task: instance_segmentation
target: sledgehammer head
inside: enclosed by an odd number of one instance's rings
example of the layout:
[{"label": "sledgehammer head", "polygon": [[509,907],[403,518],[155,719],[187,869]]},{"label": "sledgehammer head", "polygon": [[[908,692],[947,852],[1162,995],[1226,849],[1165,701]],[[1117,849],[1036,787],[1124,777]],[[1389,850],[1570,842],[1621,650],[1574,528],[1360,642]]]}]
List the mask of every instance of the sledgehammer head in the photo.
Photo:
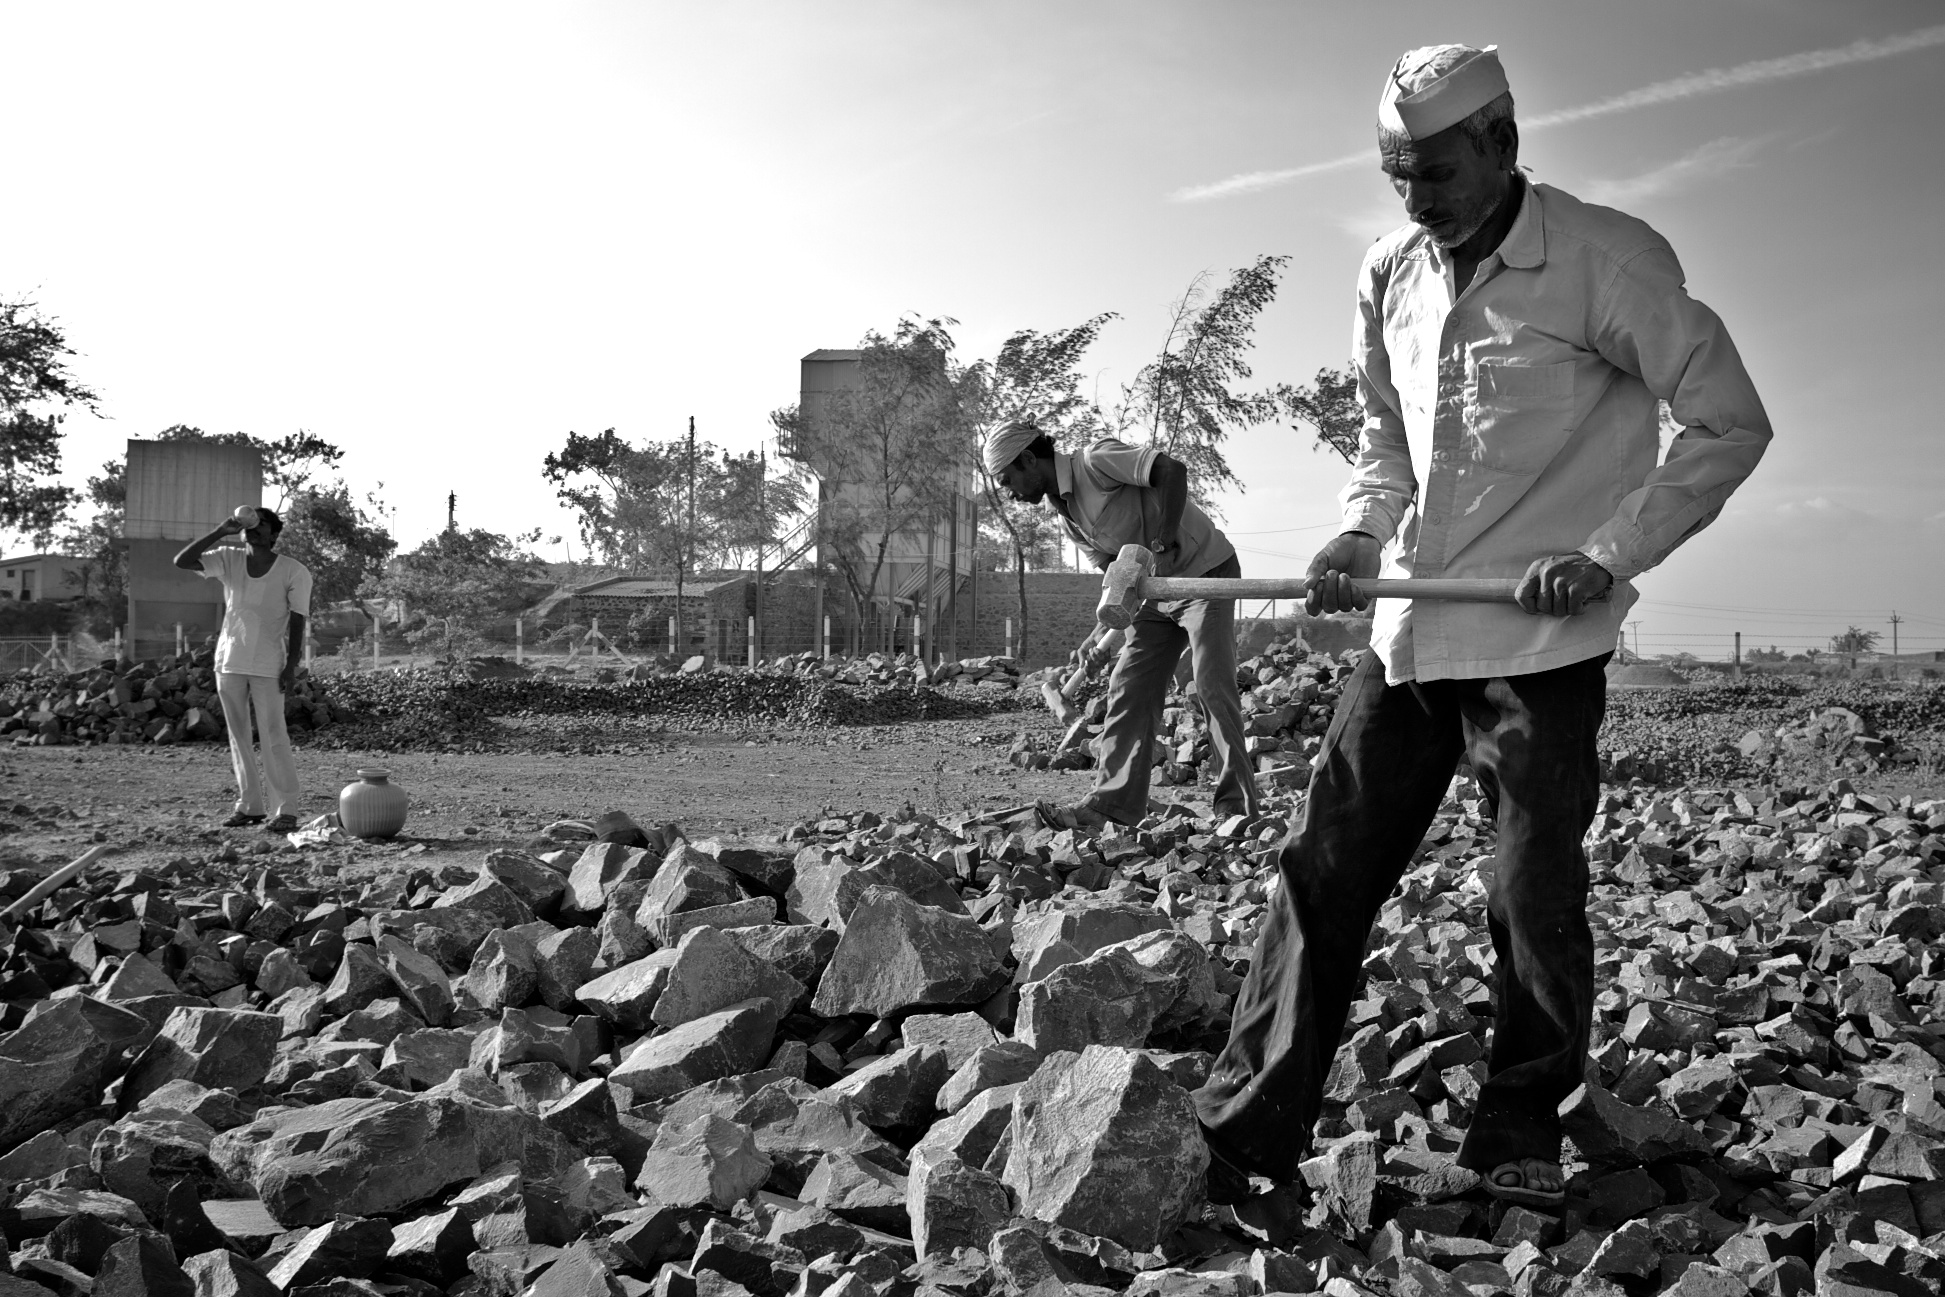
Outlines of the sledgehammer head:
[{"label": "sledgehammer head", "polygon": [[1130,544],[1123,546],[1104,574],[1103,587],[1097,611],[1097,622],[1112,629],[1126,629],[1131,625],[1141,602],[1140,587],[1144,578],[1153,574],[1154,554],[1142,545]]}]

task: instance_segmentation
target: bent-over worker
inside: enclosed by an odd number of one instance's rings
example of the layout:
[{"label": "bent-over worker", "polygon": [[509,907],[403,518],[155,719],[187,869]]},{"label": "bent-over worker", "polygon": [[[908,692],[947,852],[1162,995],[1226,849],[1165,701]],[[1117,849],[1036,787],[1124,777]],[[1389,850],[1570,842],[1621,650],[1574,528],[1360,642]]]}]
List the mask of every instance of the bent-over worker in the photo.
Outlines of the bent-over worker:
[{"label": "bent-over worker", "polygon": [[[224,615],[215,655],[217,689],[229,742],[238,794],[233,814],[222,823],[227,828],[265,822],[265,831],[287,833],[296,830],[301,793],[285,716],[284,697],[292,690],[303,646],[313,581],[304,564],[273,549],[284,524],[274,511],[260,508],[252,525],[233,517],[177,554],[174,565],[221,583],[224,594]],[[238,534],[249,546],[210,549],[220,541]],[[251,743],[253,709],[260,750]]]},{"label": "bent-over worker", "polygon": [[[1215,815],[1256,814],[1259,806],[1237,689],[1234,599],[1145,600],[1129,629],[1109,681],[1095,786],[1086,798],[1064,807],[1042,802],[1041,815],[1054,827],[1098,828],[1106,821],[1132,826],[1147,815],[1153,744],[1171,679],[1184,648],[1188,648],[1197,692],[1207,719],[1217,771],[1213,798]],[[1241,570],[1233,544],[1189,498],[1186,466],[1153,447],[1139,448],[1103,436],[1072,455],[1057,451],[1052,437],[1028,422],[1015,422],[994,433],[985,448],[985,467],[999,488],[1027,504],[1045,502],[1063,518],[1069,535],[1105,570],[1124,544],[1141,544],[1156,554],[1156,575],[1238,577]]]},{"label": "bent-over worker", "polygon": [[[1496,870],[1486,903],[1497,969],[1488,1071],[1457,1158],[1501,1198],[1543,1206],[1562,1200],[1560,1103],[1581,1083],[1587,1063],[1594,974],[1583,835],[1599,802],[1596,738],[1605,705],[1605,667],[1635,593],[1630,582],[1711,521],[1765,452],[1770,422],[1720,318],[1685,293],[1683,270],[1669,244],[1643,222],[1521,176],[1512,98],[1496,52],[1449,44],[1408,52],[1388,75],[1379,107],[1379,158],[1411,221],[1366,252],[1357,289],[1354,369],[1364,417],[1361,452],[1343,496],[1343,531],[1313,559],[1310,613],[1363,606],[1349,580],[1377,576],[1518,578],[1518,604],[1381,601],[1369,652],[1346,684],[1301,811],[1280,849],[1280,880],[1234,1009],[1231,1036],[1196,1101],[1216,1155],[1211,1196],[1246,1202],[1246,1173],[1291,1183],[1308,1146],[1375,918],[1423,837],[1462,754],[1470,761],[1497,825]],[[1658,399],[1683,429],[1660,456]]]}]

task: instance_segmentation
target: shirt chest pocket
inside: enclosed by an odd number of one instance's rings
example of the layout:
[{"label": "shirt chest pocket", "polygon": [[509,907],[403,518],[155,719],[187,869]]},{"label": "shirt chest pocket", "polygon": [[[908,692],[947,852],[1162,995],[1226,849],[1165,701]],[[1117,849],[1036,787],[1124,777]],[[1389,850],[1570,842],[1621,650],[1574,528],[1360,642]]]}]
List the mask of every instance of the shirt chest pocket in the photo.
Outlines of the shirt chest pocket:
[{"label": "shirt chest pocket", "polygon": [[1572,361],[1537,366],[1483,361],[1476,366],[1467,415],[1475,455],[1483,464],[1512,474],[1533,475],[1543,470],[1572,432],[1575,366]]}]

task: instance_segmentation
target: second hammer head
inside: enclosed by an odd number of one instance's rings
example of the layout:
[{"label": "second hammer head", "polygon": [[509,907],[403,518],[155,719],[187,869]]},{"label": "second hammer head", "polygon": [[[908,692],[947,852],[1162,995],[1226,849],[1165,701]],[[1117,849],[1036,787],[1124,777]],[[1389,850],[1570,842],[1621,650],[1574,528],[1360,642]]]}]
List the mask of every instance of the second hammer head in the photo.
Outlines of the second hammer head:
[{"label": "second hammer head", "polygon": [[1153,573],[1154,555],[1145,546],[1131,544],[1123,546],[1104,574],[1102,592],[1097,610],[1097,621],[1112,629],[1125,629],[1130,626],[1142,601],[1141,588],[1142,580]]}]

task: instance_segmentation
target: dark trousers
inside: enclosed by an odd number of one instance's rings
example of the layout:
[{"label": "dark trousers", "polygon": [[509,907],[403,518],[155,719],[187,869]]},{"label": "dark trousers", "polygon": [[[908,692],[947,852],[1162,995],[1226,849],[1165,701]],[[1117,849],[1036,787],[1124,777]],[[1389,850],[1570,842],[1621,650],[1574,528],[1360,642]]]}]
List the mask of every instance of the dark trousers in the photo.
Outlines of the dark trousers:
[{"label": "dark trousers", "polygon": [[[1153,759],[1152,748],[1166,696],[1184,647],[1189,650],[1197,694],[1206,717],[1217,774],[1213,803],[1216,815],[1254,814],[1260,806],[1244,730],[1237,679],[1234,599],[1188,599],[1142,603],[1110,676],[1102,731],[1096,744],[1100,771],[1087,803],[1110,819],[1132,824],[1148,814],[1148,795]],[[1241,574],[1240,562],[1234,556],[1201,576],[1233,579]]]},{"label": "dark trousers", "polygon": [[1369,931],[1441,803],[1461,752],[1467,755],[1497,819],[1497,867],[1488,898],[1489,929],[1496,957],[1496,1014],[1485,1084],[1458,1161],[1481,1172],[1522,1157],[1558,1161],[1562,1145],[1556,1106],[1584,1079],[1593,993],[1593,952],[1586,912],[1589,875],[1582,837],[1599,804],[1596,736],[1604,713],[1606,656],[1530,675],[1388,686],[1376,654],[1367,654],[1344,688],[1300,820],[1292,823],[1280,853],[1281,886],[1269,908],[1234,1010],[1230,1039],[1195,1099],[1215,1149],[1239,1167],[1281,1181],[1294,1180],[1320,1110],[1326,1078],[1358,985]]}]

